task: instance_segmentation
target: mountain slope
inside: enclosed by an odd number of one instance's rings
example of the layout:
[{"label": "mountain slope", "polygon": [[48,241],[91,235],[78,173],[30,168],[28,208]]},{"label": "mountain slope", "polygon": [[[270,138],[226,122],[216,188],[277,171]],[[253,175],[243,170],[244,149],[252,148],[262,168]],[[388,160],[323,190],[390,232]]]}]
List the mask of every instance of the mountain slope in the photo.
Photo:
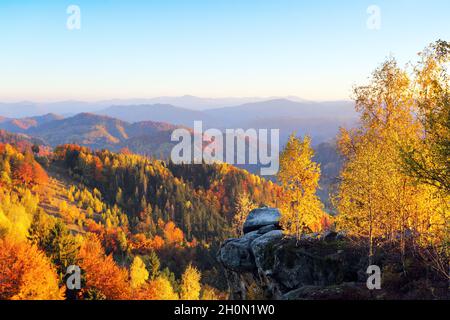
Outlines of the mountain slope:
[{"label": "mountain slope", "polygon": [[233,107],[215,109],[205,111],[206,114],[213,118],[220,119],[226,123],[244,123],[258,119],[285,118],[323,118],[346,117],[356,117],[353,103],[348,101],[318,102],[298,102],[285,99],[276,99],[265,101],[245,104]]},{"label": "mountain slope", "polygon": [[11,132],[22,133],[26,132],[29,128],[36,127],[49,122],[62,119],[63,117],[56,114],[50,113],[45,115],[32,117],[20,118],[10,118],[0,117],[0,128]]},{"label": "mountain slope", "polygon": [[[307,118],[285,117],[269,117],[265,118],[257,118],[251,121],[246,122],[241,124],[244,128],[267,129],[279,129],[280,137],[280,141],[282,145],[287,141],[290,135],[294,132],[299,136],[309,135],[315,145],[332,140],[338,132],[340,127],[350,128],[354,126],[357,120],[353,118],[337,117],[315,117]],[[237,127],[242,126],[239,123]]]},{"label": "mountain slope", "polygon": [[194,122],[199,120],[206,121],[211,120],[209,116],[201,112],[165,104],[156,104],[152,105],[137,105],[113,106],[101,111],[97,112],[98,114],[105,115],[130,122],[136,122],[150,120],[160,122],[167,122],[172,124],[181,125],[192,127]]},{"label": "mountain slope", "polygon": [[113,145],[117,144],[128,138],[125,128],[129,123],[108,117],[95,115],[87,113],[83,113],[72,117],[61,120],[49,122],[33,128],[29,130],[30,134],[40,137],[52,145],[56,145],[66,143],[78,143],[95,147],[99,147]]},{"label": "mountain slope", "polygon": [[284,99],[276,99],[272,100],[249,103],[233,107],[219,108],[202,111],[196,111],[169,105],[151,105],[113,106],[97,113],[132,122],[151,120],[183,125],[192,128],[195,121],[203,121],[203,128],[218,128],[223,129],[228,128],[281,129],[281,143],[283,144],[291,133],[295,131],[300,135],[308,134],[312,136],[315,145],[334,138],[340,126],[348,127],[353,125],[357,119],[353,103],[348,101],[321,102],[295,101]]},{"label": "mountain slope", "polygon": [[[26,122],[22,119],[4,119],[0,124],[0,128],[6,128],[11,132],[21,134],[22,140],[29,135],[38,138],[41,144],[48,144],[52,146],[56,146],[62,144],[73,143],[91,147],[97,149],[102,149],[106,148],[115,151],[117,151],[125,147],[136,153],[160,157],[167,157],[173,145],[170,138],[172,131],[179,127],[170,124],[150,121],[131,123],[106,116],[87,113],[82,113],[75,116],[62,119],[55,115],[48,115],[40,117],[28,118]],[[17,125],[19,123],[23,124],[21,126]]]},{"label": "mountain slope", "polygon": [[39,152],[42,156],[50,151],[50,147],[46,145],[44,141],[38,138],[28,136],[28,135],[20,133],[12,133],[2,129],[0,129],[0,144],[5,144],[7,143],[15,146],[21,151],[27,150],[31,150],[33,145],[38,145],[40,150]]}]

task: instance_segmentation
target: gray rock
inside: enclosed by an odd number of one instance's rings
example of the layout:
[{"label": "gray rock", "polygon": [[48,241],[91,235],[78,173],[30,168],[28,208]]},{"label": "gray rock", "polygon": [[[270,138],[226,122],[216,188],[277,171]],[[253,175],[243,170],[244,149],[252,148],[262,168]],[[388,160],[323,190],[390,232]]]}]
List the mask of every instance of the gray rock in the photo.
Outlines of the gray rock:
[{"label": "gray rock", "polygon": [[218,260],[222,263],[225,268],[235,271],[252,271],[255,267],[254,258],[250,248],[250,245],[253,240],[260,236],[256,231],[254,231],[245,235],[241,238],[231,240],[224,243],[219,251],[218,256]]},{"label": "gray rock", "polygon": [[342,250],[339,254],[336,246],[316,238],[308,238],[298,241],[294,239],[283,242],[282,246],[277,246],[273,253],[274,257],[272,270],[274,279],[286,290],[292,290],[299,287],[311,285],[318,286],[327,286],[341,283],[346,279],[352,278],[356,280],[354,276],[348,276],[347,272],[350,272],[349,257],[348,258]]},{"label": "gray rock", "polygon": [[266,233],[255,239],[251,243],[251,248],[253,255],[255,259],[255,263],[257,268],[264,271],[266,273],[270,273],[270,270],[273,265],[273,247],[277,241],[283,238],[283,234],[281,230],[273,230]]},{"label": "gray rock", "polygon": [[252,210],[249,214],[244,224],[243,229],[244,234],[248,233],[252,231],[257,230],[265,226],[272,225],[279,226],[280,214],[279,210],[275,208],[270,208],[266,207]]},{"label": "gray rock", "polygon": [[243,235],[240,239],[253,239],[251,240],[255,239],[255,238],[260,236],[259,232],[257,231],[259,230],[254,230],[256,231],[252,231]]},{"label": "gray rock", "polygon": [[269,225],[262,227],[259,229],[257,231],[258,234],[264,234],[274,230],[280,230],[280,227],[276,225]]}]

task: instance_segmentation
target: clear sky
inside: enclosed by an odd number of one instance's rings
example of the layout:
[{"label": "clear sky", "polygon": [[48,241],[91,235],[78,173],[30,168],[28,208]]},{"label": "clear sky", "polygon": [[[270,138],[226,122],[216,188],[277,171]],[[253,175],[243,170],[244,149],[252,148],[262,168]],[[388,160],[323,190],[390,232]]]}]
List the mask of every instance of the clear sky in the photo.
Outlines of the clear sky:
[{"label": "clear sky", "polygon": [[[67,99],[90,100],[117,98],[146,98],[163,95],[181,95],[188,94],[207,97],[248,96],[281,96],[294,95],[314,100],[348,99],[353,85],[363,83],[372,70],[392,53],[402,64],[416,59],[416,53],[429,43],[440,38],[450,40],[450,0],[341,0],[148,0],[144,1],[82,0],[0,0],[0,101],[31,100],[58,100]],[[68,30],[66,26],[68,5],[78,5],[81,11],[81,30]],[[379,31],[367,28],[367,7],[377,5],[381,10]]]}]

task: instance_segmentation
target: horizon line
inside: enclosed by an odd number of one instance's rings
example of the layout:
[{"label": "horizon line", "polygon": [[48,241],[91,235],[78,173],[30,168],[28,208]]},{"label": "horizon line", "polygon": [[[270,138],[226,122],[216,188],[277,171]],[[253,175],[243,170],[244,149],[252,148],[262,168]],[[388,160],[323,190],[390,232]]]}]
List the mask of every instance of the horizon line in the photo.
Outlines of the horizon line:
[{"label": "horizon line", "polygon": [[254,101],[259,102],[275,100],[289,100],[295,102],[300,102],[294,100],[301,100],[301,102],[314,102],[317,103],[342,101],[349,102],[354,100],[350,98],[320,99],[308,99],[293,95],[279,96],[222,96],[218,97],[204,96],[199,96],[186,94],[184,95],[164,95],[148,97],[113,98],[89,99],[75,99],[71,98],[51,99],[46,100],[38,99],[24,99],[20,100],[16,99],[0,99],[0,103],[6,104],[8,103],[12,104],[27,103],[41,104],[50,103],[66,103],[70,102],[83,103],[104,103],[112,101],[142,100],[166,99],[185,98],[191,98],[207,100],[245,99],[256,99],[262,101]]}]

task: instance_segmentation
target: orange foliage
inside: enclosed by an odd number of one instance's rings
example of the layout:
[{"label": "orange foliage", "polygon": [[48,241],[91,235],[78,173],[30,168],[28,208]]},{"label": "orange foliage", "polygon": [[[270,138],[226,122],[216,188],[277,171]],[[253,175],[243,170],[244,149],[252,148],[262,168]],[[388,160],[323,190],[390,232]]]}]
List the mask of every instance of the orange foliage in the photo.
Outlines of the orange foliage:
[{"label": "orange foliage", "polygon": [[332,228],[333,224],[333,220],[332,216],[327,215],[323,215],[320,222],[320,230],[324,231],[329,230]]},{"label": "orange foliage", "polygon": [[64,299],[64,289],[58,287],[58,278],[55,269],[47,257],[37,247],[26,242],[17,242],[7,238],[0,241],[0,299],[25,300],[60,300]]},{"label": "orange foliage", "polygon": [[100,291],[105,295],[107,299],[117,300],[128,299],[130,296],[130,290],[128,282],[128,274],[126,270],[117,266],[111,255],[106,256],[103,248],[97,236],[91,234],[86,238],[81,247],[78,258],[80,259],[80,267],[85,272],[86,282],[86,289],[94,288]]},{"label": "orange foliage", "polygon": [[165,244],[163,238],[162,238],[159,236],[155,236],[151,242],[151,247],[156,250],[157,250],[161,249],[164,245]]},{"label": "orange foliage", "polygon": [[121,148],[119,152],[120,153],[126,155],[132,155],[132,153],[128,147],[123,147],[125,148]]},{"label": "orange foliage", "polygon": [[103,166],[102,162],[99,157],[94,157],[93,162],[93,167],[94,179],[97,181],[101,181],[103,180],[103,176],[102,172],[103,170]]},{"label": "orange foliage", "polygon": [[28,185],[33,181],[33,168],[31,164],[27,162],[22,162],[17,168],[14,173],[14,178],[18,180],[22,183]]},{"label": "orange foliage", "polygon": [[177,300],[178,296],[175,292],[169,280],[161,276],[151,281],[143,288],[138,292],[135,298],[141,300]]},{"label": "orange foliage", "polygon": [[187,247],[193,248],[197,247],[199,243],[198,242],[196,238],[193,238],[193,240],[189,242],[187,242]]},{"label": "orange foliage", "polygon": [[36,184],[42,185],[47,183],[48,181],[48,176],[45,170],[36,162],[34,162],[34,180]]},{"label": "orange foliage", "polygon": [[164,239],[157,235],[152,239],[148,239],[145,235],[145,234],[140,233],[132,236],[131,241],[131,246],[133,250],[135,253],[144,254],[148,251],[153,250],[158,250],[164,247],[165,243]]},{"label": "orange foliage", "polygon": [[131,243],[132,247],[135,251],[139,253],[143,253],[149,250],[158,250],[162,249],[166,245],[179,245],[183,244],[184,240],[184,234],[182,230],[176,226],[174,222],[170,221],[168,223],[164,223],[161,219],[158,221],[158,225],[163,231],[164,239],[158,235],[154,236],[153,239],[149,239],[142,233],[137,234],[132,236]]},{"label": "orange foliage", "polygon": [[98,235],[101,235],[103,231],[103,227],[92,219],[86,219],[85,225],[86,223],[86,228],[87,232],[94,233]]},{"label": "orange foliage", "polygon": [[184,235],[182,230],[176,227],[175,223],[171,221],[169,221],[164,227],[164,236],[168,244],[180,244],[182,243],[184,239]]},{"label": "orange foliage", "polygon": [[133,250],[137,250],[140,254],[141,253],[150,247],[149,244],[149,242],[146,237],[145,234],[140,233],[132,236],[131,241],[131,246]]},{"label": "orange foliage", "polygon": [[14,178],[18,180],[22,183],[26,185],[36,184],[39,185],[46,184],[48,181],[48,176],[44,169],[36,162],[33,160],[27,160],[20,163],[14,172]]}]

